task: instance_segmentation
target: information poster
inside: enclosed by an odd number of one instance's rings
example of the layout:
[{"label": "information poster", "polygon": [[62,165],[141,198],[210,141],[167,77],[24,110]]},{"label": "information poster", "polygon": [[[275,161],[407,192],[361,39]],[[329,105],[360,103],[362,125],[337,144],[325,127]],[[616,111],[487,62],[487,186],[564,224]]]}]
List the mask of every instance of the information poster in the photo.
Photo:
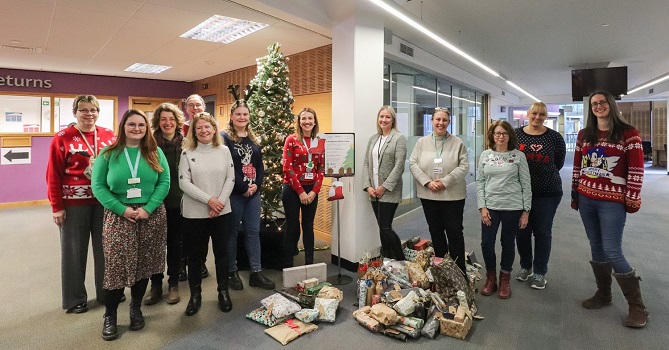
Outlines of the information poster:
[{"label": "information poster", "polygon": [[325,176],[338,178],[343,177],[350,177],[355,175],[355,133],[325,133]]}]

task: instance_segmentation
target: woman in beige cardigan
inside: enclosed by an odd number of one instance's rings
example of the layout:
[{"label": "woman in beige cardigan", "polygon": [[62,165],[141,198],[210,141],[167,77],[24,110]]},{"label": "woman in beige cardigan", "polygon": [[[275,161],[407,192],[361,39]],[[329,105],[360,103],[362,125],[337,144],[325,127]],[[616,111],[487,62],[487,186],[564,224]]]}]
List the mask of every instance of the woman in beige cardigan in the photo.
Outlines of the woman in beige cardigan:
[{"label": "woman in beige cardigan", "polygon": [[410,169],[416,181],[417,195],[421,201],[435,251],[436,256],[441,257],[448,253],[464,273],[466,269],[465,264],[465,253],[463,229],[463,215],[466,193],[466,184],[465,179],[469,166],[466,148],[460,139],[448,133],[447,129],[450,122],[450,114],[447,109],[435,108],[432,118],[433,132],[429,135],[421,138],[417,141],[410,158]]},{"label": "woman in beige cardigan", "polygon": [[399,238],[392,228],[392,223],[395,212],[402,198],[402,177],[406,156],[406,139],[397,128],[394,108],[387,106],[382,106],[377,115],[377,133],[371,136],[366,149],[363,176],[364,180],[364,189],[368,194],[376,217],[380,232],[382,255],[392,259],[401,260],[405,259]]}]

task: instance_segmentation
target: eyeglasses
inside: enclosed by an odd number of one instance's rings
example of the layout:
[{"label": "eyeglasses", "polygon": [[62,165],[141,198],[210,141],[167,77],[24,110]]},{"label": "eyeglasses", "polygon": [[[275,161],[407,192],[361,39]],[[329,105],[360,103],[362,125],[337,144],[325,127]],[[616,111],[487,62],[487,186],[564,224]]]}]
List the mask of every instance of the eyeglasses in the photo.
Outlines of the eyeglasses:
[{"label": "eyeglasses", "polygon": [[100,111],[97,109],[79,109],[77,110],[79,113],[86,114],[96,114]]},{"label": "eyeglasses", "polygon": [[144,129],[147,127],[147,124],[143,123],[135,124],[137,123],[131,122],[130,123],[126,123],[125,125],[130,128],[133,129],[135,128]]},{"label": "eyeglasses", "polygon": [[609,104],[608,101],[604,100],[597,102],[592,102],[591,104],[592,108],[603,107]]},{"label": "eyeglasses", "polygon": [[508,137],[509,135],[509,133],[505,132],[494,132],[494,136],[497,137]]},{"label": "eyeglasses", "polygon": [[191,108],[202,107],[204,106],[200,103],[189,103],[188,102],[187,107]]}]

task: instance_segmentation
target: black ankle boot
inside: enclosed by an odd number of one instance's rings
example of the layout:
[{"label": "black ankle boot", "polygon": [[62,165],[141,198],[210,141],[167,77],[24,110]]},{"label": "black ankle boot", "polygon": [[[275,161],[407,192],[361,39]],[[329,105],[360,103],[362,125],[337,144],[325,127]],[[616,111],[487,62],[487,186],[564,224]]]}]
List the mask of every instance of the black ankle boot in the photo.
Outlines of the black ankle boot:
[{"label": "black ankle boot", "polygon": [[261,271],[251,273],[249,280],[249,285],[255,287],[257,287],[268,290],[273,290],[275,287],[275,283],[264,275]]},{"label": "black ankle boot", "polygon": [[116,339],[118,335],[117,324],[117,316],[114,314],[110,314],[106,313],[104,316],[103,326],[102,333],[102,338],[107,341],[111,340]]},{"label": "black ankle boot", "polygon": [[229,273],[229,285],[231,289],[236,290],[243,290],[243,283],[238,273],[238,271],[234,271]]},{"label": "black ankle boot", "polygon": [[209,272],[207,267],[204,262],[202,265],[201,273],[202,279],[209,277]]},{"label": "black ankle boot", "polygon": [[201,306],[201,287],[199,286],[195,287],[191,286],[191,294],[185,313],[188,316],[192,316],[198,313]]},{"label": "black ankle boot", "polygon": [[228,286],[223,287],[219,286],[218,293],[219,308],[224,312],[230,312],[232,309],[232,304],[229,293],[227,287]]},{"label": "black ankle boot", "polygon": [[180,262],[180,270],[179,274],[178,279],[180,282],[186,281],[188,279],[188,275],[186,270],[187,264],[187,259],[182,259]]},{"label": "black ankle boot", "polygon": [[141,311],[141,305],[142,299],[131,299],[130,306],[130,324],[129,329],[135,331],[142,329],[145,325],[145,321],[143,315]]}]

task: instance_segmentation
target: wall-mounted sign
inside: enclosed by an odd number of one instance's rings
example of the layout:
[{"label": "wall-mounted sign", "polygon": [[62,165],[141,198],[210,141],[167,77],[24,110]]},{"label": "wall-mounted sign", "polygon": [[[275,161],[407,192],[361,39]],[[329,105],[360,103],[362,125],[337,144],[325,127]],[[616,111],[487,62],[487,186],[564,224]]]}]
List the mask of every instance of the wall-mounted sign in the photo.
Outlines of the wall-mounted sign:
[{"label": "wall-mounted sign", "polygon": [[0,165],[26,164],[31,164],[31,147],[12,147],[10,148],[0,148]]}]

